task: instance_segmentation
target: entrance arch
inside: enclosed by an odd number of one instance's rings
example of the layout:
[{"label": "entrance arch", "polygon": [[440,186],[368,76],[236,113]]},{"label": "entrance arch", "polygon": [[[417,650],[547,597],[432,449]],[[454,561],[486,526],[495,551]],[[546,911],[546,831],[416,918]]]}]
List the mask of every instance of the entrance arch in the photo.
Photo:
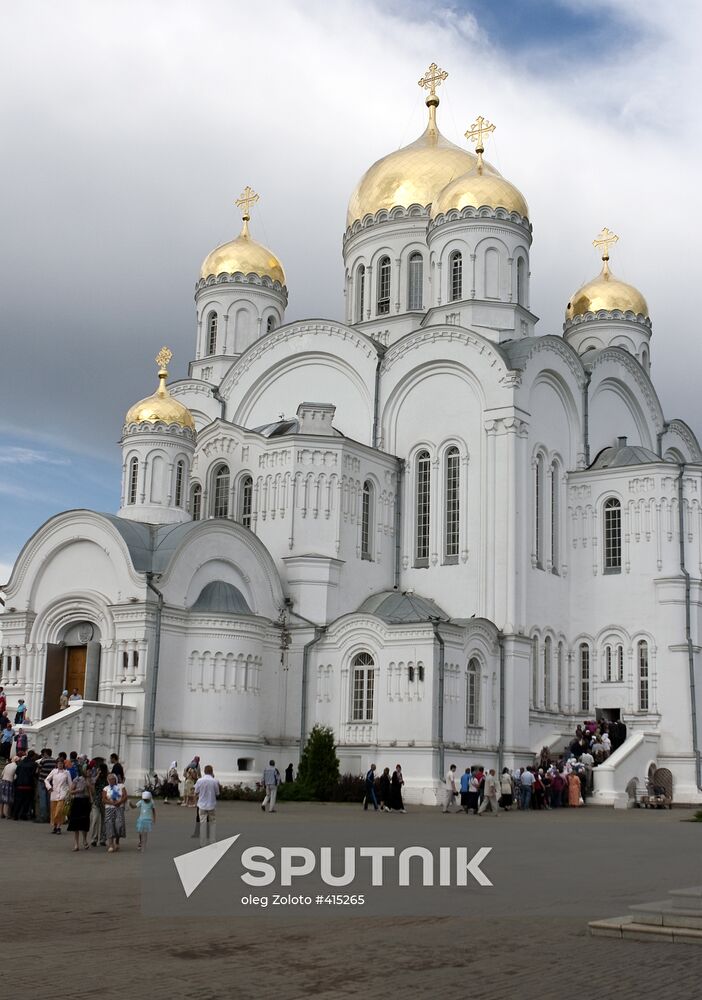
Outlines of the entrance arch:
[{"label": "entrance arch", "polygon": [[100,628],[87,619],[63,625],[56,637],[56,641],[47,643],[42,712],[43,719],[60,711],[60,694],[65,690],[70,694],[76,689],[84,700],[97,700],[101,657]]}]

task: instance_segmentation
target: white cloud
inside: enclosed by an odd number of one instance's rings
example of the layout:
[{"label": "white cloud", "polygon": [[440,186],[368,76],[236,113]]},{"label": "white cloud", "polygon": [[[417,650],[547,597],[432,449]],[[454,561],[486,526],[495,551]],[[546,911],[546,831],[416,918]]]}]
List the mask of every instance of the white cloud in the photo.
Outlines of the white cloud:
[{"label": "white cloud", "polygon": [[0,446],[0,465],[36,465],[36,464],[60,466],[69,465],[70,463],[68,459],[55,457],[47,453],[30,448],[18,446]]}]

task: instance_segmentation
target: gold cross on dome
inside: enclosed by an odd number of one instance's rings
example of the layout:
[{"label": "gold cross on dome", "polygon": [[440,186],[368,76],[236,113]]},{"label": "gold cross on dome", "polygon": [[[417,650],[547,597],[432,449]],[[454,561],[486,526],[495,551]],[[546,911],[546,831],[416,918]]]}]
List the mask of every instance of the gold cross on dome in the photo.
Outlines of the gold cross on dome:
[{"label": "gold cross on dome", "polygon": [[235,204],[242,210],[242,217],[244,221],[248,221],[250,218],[250,212],[251,206],[259,200],[259,195],[248,185],[247,185]]},{"label": "gold cross on dome", "polygon": [[476,153],[481,154],[484,152],[484,137],[494,132],[497,127],[481,115],[473,123],[465,134],[465,137],[476,145]]},{"label": "gold cross on dome", "polygon": [[448,76],[447,72],[438,68],[437,64],[433,62],[424,75],[418,82],[419,86],[429,91],[427,98],[427,104],[430,98],[436,98],[436,89]]},{"label": "gold cross on dome", "polygon": [[155,360],[161,370],[165,370],[173,356],[172,352],[168,347],[164,346],[159,352],[156,357]]},{"label": "gold cross on dome", "polygon": [[610,246],[615,244],[619,239],[618,235],[613,234],[606,226],[596,237],[593,241],[593,245],[598,251],[601,247],[602,253],[602,261],[609,261],[609,252]]}]

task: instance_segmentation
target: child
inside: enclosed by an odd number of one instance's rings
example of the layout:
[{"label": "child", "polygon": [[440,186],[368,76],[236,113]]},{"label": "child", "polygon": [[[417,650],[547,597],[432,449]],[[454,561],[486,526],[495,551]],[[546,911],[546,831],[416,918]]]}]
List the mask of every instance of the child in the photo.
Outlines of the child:
[{"label": "child", "polygon": [[150,833],[156,820],[156,813],[151,791],[143,791],[140,800],[135,807],[139,812],[136,824],[136,828],[138,835],[138,851],[146,850],[149,831]]},{"label": "child", "polygon": [[184,787],[184,799],[182,805],[188,807],[195,807],[196,803],[195,790],[195,776],[192,769],[188,769],[186,773]]}]

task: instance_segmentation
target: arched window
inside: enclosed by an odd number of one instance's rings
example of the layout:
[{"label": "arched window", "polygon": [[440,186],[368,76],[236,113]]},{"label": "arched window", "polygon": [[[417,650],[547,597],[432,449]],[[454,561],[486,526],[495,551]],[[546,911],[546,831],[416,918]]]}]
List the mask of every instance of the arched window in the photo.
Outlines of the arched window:
[{"label": "arched window", "polygon": [[455,251],[450,255],[449,262],[449,274],[450,288],[449,301],[457,301],[462,299],[462,255],[459,251]]},{"label": "arched window", "polygon": [[499,296],[499,255],[497,249],[488,249],[485,254],[485,297],[497,299]]},{"label": "arched window", "polygon": [[374,505],[373,500],[374,495],[373,484],[367,480],[363,483],[362,498],[361,539],[361,558],[367,560],[372,560],[372,555],[373,509]]},{"label": "arched window", "polygon": [[548,710],[551,706],[551,684],[552,662],[552,641],[550,636],[547,636],[544,641],[543,654],[543,672],[544,694],[544,707]]},{"label": "arched window", "polygon": [[444,490],[445,496],[444,553],[444,563],[457,563],[459,552],[460,485],[460,459],[458,447],[452,446],[446,451],[445,458]]},{"label": "arched window", "polygon": [[551,552],[551,565],[553,574],[559,574],[559,560],[560,556],[559,549],[560,502],[560,479],[558,462],[554,461],[551,466],[551,527],[550,536]]},{"label": "arched window", "polygon": [[276,317],[273,315],[269,315],[267,319],[266,326],[266,332],[271,333],[276,327]]},{"label": "arched window", "polygon": [[639,692],[639,710],[644,712],[649,710],[649,664],[648,643],[644,640],[640,640],[637,648],[638,670]]},{"label": "arched window", "polygon": [[201,519],[202,513],[202,486],[196,482],[192,487],[190,495],[190,510],[193,522]]},{"label": "arched window", "polygon": [[531,703],[533,708],[536,708],[538,704],[539,688],[539,641],[538,636],[533,636],[532,641],[531,672]]},{"label": "arched window", "polygon": [[389,314],[390,310],[391,261],[389,256],[383,256],[378,263],[377,288],[377,315],[383,315]]},{"label": "arched window", "polygon": [[539,569],[544,567],[544,543],[543,534],[544,520],[543,516],[544,500],[544,457],[540,454],[536,460],[534,478],[534,511],[535,519],[534,523],[535,553],[536,564]]},{"label": "arched window", "polygon": [[135,504],[137,500],[138,480],[138,459],[134,457],[130,460],[127,497],[127,503],[131,505]]},{"label": "arched window", "polygon": [[621,573],[621,506],[619,500],[614,497],[609,497],[604,504],[604,573]]},{"label": "arched window", "polygon": [[361,323],[364,319],[365,295],[365,267],[362,263],[357,269],[356,274],[356,321]]},{"label": "arched window", "polygon": [[416,463],[415,501],[416,513],[415,560],[415,565],[419,567],[427,567],[429,563],[430,498],[430,459],[429,452],[425,450],[418,453]]},{"label": "arched window", "polygon": [[649,370],[649,359],[648,350],[644,347],[641,352],[641,365],[647,373]]},{"label": "arched window", "polygon": [[228,466],[225,463],[217,467],[214,474],[214,499],[212,512],[214,517],[219,518],[225,518],[229,516],[229,496],[230,474]]},{"label": "arched window", "polygon": [[581,643],[579,649],[580,683],[580,711],[585,712],[590,711],[590,651],[589,646],[585,643]]},{"label": "arched window", "polygon": [[477,727],[481,725],[480,704],[480,663],[475,657],[469,660],[466,681],[466,725],[469,727]]},{"label": "arched window", "polygon": [[253,480],[250,475],[241,479],[239,488],[240,492],[239,499],[239,522],[245,527],[250,528],[252,520]]},{"label": "arched window", "polygon": [[212,355],[216,354],[217,342],[217,332],[218,320],[217,313],[212,311],[208,314],[207,323],[207,354]]},{"label": "arched window", "polygon": [[373,657],[368,653],[358,653],[353,659],[352,664],[353,687],[352,718],[353,722],[365,722],[372,721],[374,717],[374,711],[375,667]]},{"label": "arched window", "polygon": [[182,506],[185,469],[185,464],[183,460],[180,460],[176,463],[175,476],[174,503],[177,508]]},{"label": "arched window", "polygon": [[408,310],[420,310],[423,306],[423,258],[420,252],[414,252],[409,256],[408,265]]},{"label": "arched window", "polygon": [[519,257],[517,263],[517,303],[526,307],[526,264],[523,257]]},{"label": "arched window", "polygon": [[624,651],[622,645],[618,645],[616,652],[616,680],[619,682],[623,682],[624,676]]},{"label": "arched window", "polygon": [[613,679],[613,651],[611,645],[607,645],[605,648],[605,663],[604,680],[610,683]]}]

